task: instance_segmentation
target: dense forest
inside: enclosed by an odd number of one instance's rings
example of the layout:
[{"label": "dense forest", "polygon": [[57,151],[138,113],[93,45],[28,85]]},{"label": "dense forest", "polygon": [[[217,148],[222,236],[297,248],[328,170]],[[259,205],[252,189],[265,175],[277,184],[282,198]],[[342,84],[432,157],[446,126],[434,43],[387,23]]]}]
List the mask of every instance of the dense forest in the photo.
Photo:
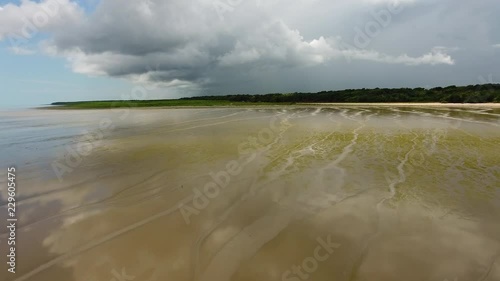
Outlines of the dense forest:
[{"label": "dense forest", "polygon": [[313,103],[344,102],[351,103],[374,102],[431,102],[454,103],[475,103],[500,102],[500,84],[484,84],[482,85],[459,86],[439,87],[430,89],[418,88],[413,89],[409,88],[389,89],[385,88],[365,89],[351,89],[335,91],[324,91],[316,93],[299,93],[254,95],[247,95],[243,94],[220,96],[200,96],[180,99],[183,100],[221,100],[239,102],[252,102],[287,103]]},{"label": "dense forest", "polygon": [[455,86],[451,86],[443,88],[439,87],[430,89],[418,88],[383,89],[379,88],[373,89],[353,89],[334,91],[326,91],[315,93],[296,93],[253,95],[239,94],[235,95],[215,96],[199,96],[186,98],[165,100],[128,100],[57,102],[51,104],[66,108],[83,108],[144,107],[179,106],[241,106],[270,104],[319,103],[387,103],[396,102],[423,103],[430,102],[453,103],[484,103],[495,102],[500,103],[500,84],[484,84],[459,87]]}]

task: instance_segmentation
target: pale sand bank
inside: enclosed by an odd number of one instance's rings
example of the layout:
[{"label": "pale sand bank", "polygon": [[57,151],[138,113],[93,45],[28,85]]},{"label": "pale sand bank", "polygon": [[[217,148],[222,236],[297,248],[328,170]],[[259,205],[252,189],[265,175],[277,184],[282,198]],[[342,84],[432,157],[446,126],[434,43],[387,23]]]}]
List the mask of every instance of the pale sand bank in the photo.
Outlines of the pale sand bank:
[{"label": "pale sand bank", "polygon": [[401,106],[430,107],[438,107],[461,108],[500,108],[500,103],[301,103],[301,105],[313,105],[317,106],[320,105],[343,106]]},{"label": "pale sand bank", "polygon": [[[61,180],[43,180],[20,166],[18,202],[20,218],[17,231],[19,261],[16,275],[0,271],[0,281],[106,281],[110,280],[191,281],[261,281],[312,280],[319,281],[482,280],[489,281],[500,280],[500,165],[498,158],[500,115],[480,110],[402,108],[297,106],[297,107],[154,110],[134,110],[120,120],[121,112],[114,115],[108,111],[57,111],[49,121],[39,114],[37,118],[17,119],[17,126],[24,127],[34,120],[51,129],[84,122],[98,128],[101,120],[111,119],[116,127],[113,131],[102,131],[103,141],[92,143],[93,150],[79,163],[70,158],[58,160],[59,165],[68,165]],[[46,143],[48,147],[61,145],[52,130],[38,130],[37,144]],[[47,150],[30,150],[30,159],[39,156]],[[4,205],[1,214],[6,214],[5,193],[0,193]],[[20,147],[34,146],[22,138]],[[6,240],[7,234],[5,228],[0,234],[0,240]],[[4,139],[13,147],[20,140]],[[6,253],[6,243],[0,243],[0,252]],[[0,263],[6,264],[6,255],[1,254]],[[50,169],[51,161],[43,160]]]},{"label": "pale sand bank", "polygon": [[[408,107],[431,108],[467,108],[472,109],[476,108],[481,109],[500,109],[500,103],[419,103],[297,103],[293,104],[287,103],[281,104],[246,105],[225,105],[203,106],[194,106],[190,105],[182,106],[163,106],[141,107],[122,107],[133,110],[150,110],[157,109],[155,110],[174,109],[222,109],[226,108],[245,109],[249,108],[252,109],[267,109],[286,108],[309,107],[319,107],[317,106],[326,107],[330,106],[341,107]],[[61,106],[51,106],[49,107],[42,107],[34,108],[39,110],[62,111],[100,111],[113,109],[118,111],[120,108],[73,108]]]}]

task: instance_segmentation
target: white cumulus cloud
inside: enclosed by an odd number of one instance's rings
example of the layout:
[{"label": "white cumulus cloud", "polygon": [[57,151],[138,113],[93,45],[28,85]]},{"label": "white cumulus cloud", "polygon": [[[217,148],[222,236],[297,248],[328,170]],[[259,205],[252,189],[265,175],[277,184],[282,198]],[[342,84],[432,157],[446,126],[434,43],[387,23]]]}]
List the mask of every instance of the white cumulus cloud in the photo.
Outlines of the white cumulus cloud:
[{"label": "white cumulus cloud", "polygon": [[[348,2],[337,0],[292,1],[278,0],[267,1],[249,0],[240,1],[186,0],[140,0],[136,1],[102,0],[92,12],[87,12],[72,0],[47,0],[37,1],[23,0],[20,5],[8,4],[0,8],[0,40],[18,42],[10,47],[12,52],[26,55],[30,51],[22,43],[34,39],[39,32],[49,36],[41,44],[44,54],[66,58],[73,71],[82,74],[125,78],[142,83],[155,83],[169,87],[212,88],[234,90],[244,84],[232,82],[239,79],[248,83],[244,88],[248,89],[260,82],[247,75],[265,70],[269,75],[278,77],[282,71],[295,72],[296,77],[303,80],[303,73],[319,73],[320,66],[341,75],[352,60],[356,66],[366,62],[384,65],[396,74],[405,73],[412,79],[417,79],[415,72],[425,75],[425,71],[417,70],[422,67],[456,67],[459,60],[454,57],[465,49],[461,47],[473,41],[478,45],[495,40],[485,27],[498,28],[493,7],[499,7],[494,0],[485,0],[481,5],[483,13],[468,24],[472,29],[456,29],[457,24],[464,20],[462,14],[475,6],[464,0],[459,1],[464,5],[455,5],[453,0],[434,1],[430,0],[354,0]],[[388,15],[387,5],[397,5],[403,8],[399,14],[390,14],[368,40],[369,45],[356,47],[357,30],[364,30],[368,23],[376,27],[377,18],[372,15]],[[431,23],[436,29],[427,28]],[[464,73],[469,70],[463,65]],[[438,46],[458,46],[451,48]]]}]

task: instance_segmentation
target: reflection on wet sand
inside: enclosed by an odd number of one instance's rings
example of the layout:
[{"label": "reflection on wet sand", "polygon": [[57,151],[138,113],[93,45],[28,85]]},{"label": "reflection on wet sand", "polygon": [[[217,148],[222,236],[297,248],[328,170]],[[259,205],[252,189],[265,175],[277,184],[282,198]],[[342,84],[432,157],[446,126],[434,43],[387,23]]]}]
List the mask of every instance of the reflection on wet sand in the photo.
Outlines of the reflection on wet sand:
[{"label": "reflection on wet sand", "polygon": [[[113,120],[114,128],[104,132],[103,138],[80,163],[58,180],[51,165],[60,157],[61,139],[46,115],[37,117],[48,128],[38,132],[39,146],[56,148],[39,152],[39,160],[20,167],[18,206],[18,266],[16,275],[1,272],[2,280],[176,280],[438,280],[500,280],[500,113],[492,109],[349,106],[133,110],[123,119],[116,112],[92,111],[85,124],[90,126],[105,118]],[[2,188],[0,218],[5,221],[5,194]],[[56,112],[57,117],[88,112]],[[64,125],[71,128],[83,120],[79,118]],[[20,133],[16,142],[30,141]],[[2,229],[0,238],[4,240],[7,234]],[[21,123],[34,121],[15,119]],[[0,262],[7,262],[2,254]]]}]

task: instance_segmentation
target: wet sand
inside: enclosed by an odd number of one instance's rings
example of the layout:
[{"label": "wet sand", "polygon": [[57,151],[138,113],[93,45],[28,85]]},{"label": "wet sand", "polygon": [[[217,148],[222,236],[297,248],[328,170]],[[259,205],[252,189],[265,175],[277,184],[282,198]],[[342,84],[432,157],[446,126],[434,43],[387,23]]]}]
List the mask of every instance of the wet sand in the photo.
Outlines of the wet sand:
[{"label": "wet sand", "polygon": [[[36,159],[18,162],[18,187],[17,274],[0,272],[1,280],[98,280],[218,280],[416,280],[475,280],[492,281],[500,279],[500,112],[492,107],[479,108],[341,105],[261,108],[138,109],[126,111],[32,111],[6,115],[11,129],[38,121],[40,128],[34,141],[23,130],[3,143],[17,149],[37,147],[11,156],[10,163],[18,159]],[[0,220],[6,221],[6,178],[2,178]],[[0,261],[5,264],[5,246],[2,242]],[[3,229],[0,239],[5,240],[7,233]],[[61,126],[56,120],[67,120]],[[90,133],[80,133],[82,127]]]},{"label": "wet sand", "polygon": [[466,109],[483,108],[489,108],[487,109],[496,108],[500,108],[500,103],[310,103],[313,105],[317,105],[340,106],[359,106],[390,107],[419,107],[430,108],[434,107],[451,108],[462,108]]}]

